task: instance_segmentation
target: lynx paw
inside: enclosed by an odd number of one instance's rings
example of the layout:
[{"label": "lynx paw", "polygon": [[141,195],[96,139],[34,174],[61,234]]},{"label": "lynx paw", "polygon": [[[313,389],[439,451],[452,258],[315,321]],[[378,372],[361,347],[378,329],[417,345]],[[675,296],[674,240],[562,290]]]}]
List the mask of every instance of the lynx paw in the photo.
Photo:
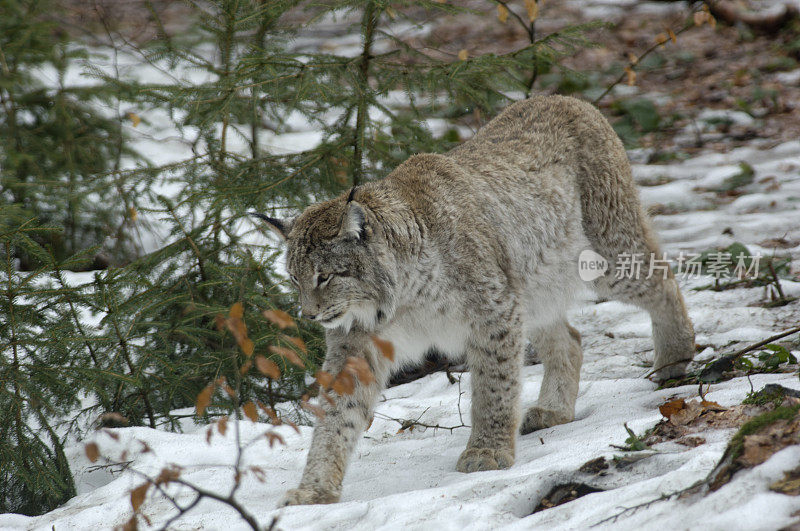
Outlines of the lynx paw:
[{"label": "lynx paw", "polygon": [[564,412],[542,408],[537,406],[533,406],[527,411],[522,421],[520,429],[520,433],[524,435],[534,431],[570,422],[574,419],[574,416]]},{"label": "lynx paw", "polygon": [[686,369],[689,362],[681,362],[665,366],[654,373],[654,377],[656,381],[663,382],[670,379],[681,378],[686,375]]},{"label": "lynx paw", "polygon": [[296,505],[327,504],[339,502],[339,496],[324,492],[308,488],[297,488],[288,491],[278,506],[281,507]]},{"label": "lynx paw", "polygon": [[456,467],[457,471],[465,473],[509,468],[514,462],[514,457],[513,452],[507,450],[484,448],[474,448],[467,448],[460,456]]}]

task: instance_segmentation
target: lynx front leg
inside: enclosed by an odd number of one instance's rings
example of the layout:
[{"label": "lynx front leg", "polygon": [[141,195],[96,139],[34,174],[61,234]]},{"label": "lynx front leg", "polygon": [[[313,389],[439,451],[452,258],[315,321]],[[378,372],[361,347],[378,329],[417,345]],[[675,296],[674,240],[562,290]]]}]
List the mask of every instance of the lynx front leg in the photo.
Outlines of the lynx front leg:
[{"label": "lynx front leg", "polygon": [[360,356],[366,358],[377,381],[365,386],[356,380],[355,393],[341,396],[331,393],[334,405],[322,400],[322,406],[325,414],[316,424],[304,472],[299,487],[288,491],[281,503],[282,506],[291,505],[334,503],[339,501],[344,474],[350,457],[359,437],[368,426],[376,403],[388,377],[389,362],[377,353],[369,340],[364,338],[342,337],[340,333],[329,331],[326,337],[328,352],[322,369],[335,376],[345,365],[347,356]]},{"label": "lynx front leg", "polygon": [[468,347],[467,353],[472,385],[472,405],[471,410],[472,432],[465,451],[461,455],[457,463],[457,471],[470,472],[508,468],[514,464],[516,428],[518,420],[518,405],[520,390],[520,370],[523,353],[523,345],[520,328],[511,321],[490,330],[480,332]]}]

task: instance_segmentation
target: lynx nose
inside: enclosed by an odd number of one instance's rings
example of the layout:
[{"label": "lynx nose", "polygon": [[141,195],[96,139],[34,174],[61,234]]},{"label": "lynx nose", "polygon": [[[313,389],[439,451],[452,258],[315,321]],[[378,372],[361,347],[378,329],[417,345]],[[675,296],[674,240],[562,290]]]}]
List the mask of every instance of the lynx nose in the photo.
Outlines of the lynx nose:
[{"label": "lynx nose", "polygon": [[303,309],[302,314],[303,316],[308,319],[313,321],[314,320],[317,318],[318,314],[312,314],[304,310]]}]

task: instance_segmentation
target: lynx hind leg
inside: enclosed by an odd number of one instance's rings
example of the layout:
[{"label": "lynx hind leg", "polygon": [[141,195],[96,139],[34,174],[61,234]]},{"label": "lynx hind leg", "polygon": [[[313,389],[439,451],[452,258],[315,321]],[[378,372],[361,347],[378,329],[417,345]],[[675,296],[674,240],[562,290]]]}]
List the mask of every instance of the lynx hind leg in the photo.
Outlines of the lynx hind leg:
[{"label": "lynx hind leg", "polygon": [[[669,267],[654,267],[651,275],[651,256],[654,266],[666,266],[647,219],[639,203],[638,196],[630,177],[621,176],[611,187],[606,181],[603,193],[583,199],[584,231],[597,252],[608,260],[609,267],[605,275],[594,281],[594,287],[601,296],[635,305],[648,311],[651,318],[655,353],[654,366],[657,378],[661,380],[682,376],[695,351],[694,332],[677,282]],[[628,266],[640,262],[640,271]]]},{"label": "lynx hind leg", "polygon": [[580,334],[564,320],[560,320],[548,327],[539,329],[532,333],[530,339],[544,367],[544,375],[537,404],[526,411],[519,432],[525,434],[541,429],[570,422],[574,419],[575,404],[578,392],[582,354]]}]

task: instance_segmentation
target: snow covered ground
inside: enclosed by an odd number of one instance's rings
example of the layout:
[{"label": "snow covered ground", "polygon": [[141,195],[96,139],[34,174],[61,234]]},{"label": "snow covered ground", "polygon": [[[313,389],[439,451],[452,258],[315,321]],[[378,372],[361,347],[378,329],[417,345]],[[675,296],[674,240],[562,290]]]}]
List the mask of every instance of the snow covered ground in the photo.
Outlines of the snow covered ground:
[{"label": "snow covered ground", "polygon": [[[252,473],[245,476],[237,498],[265,526],[276,516],[283,529],[392,529],[583,528],[595,525],[617,529],[776,529],[797,521],[800,498],[770,492],[767,487],[800,461],[800,446],[784,449],[762,465],[736,475],[731,483],[709,496],[658,502],[604,521],[625,509],[687,487],[706,476],[719,460],[733,429],[704,431],[705,443],[693,448],[666,442],[640,460],[612,467],[602,477],[577,470],[590,459],[625,455],[610,445],[622,445],[627,435],[623,423],[640,434],[662,418],[657,407],[670,397],[697,397],[696,386],[659,390],[645,376],[652,353],[648,316],[622,303],[588,301],[573,311],[571,321],[583,335],[585,360],[575,422],[519,437],[516,463],[510,470],[464,474],[455,471],[456,459],[465,446],[470,429],[418,429],[398,433],[400,419],[416,419],[428,425],[457,426],[469,422],[469,373],[464,373],[459,387],[441,372],[385,391],[374,422],[361,440],[344,482],[341,504],[275,509],[283,492],[298,483],[313,429],[304,425],[298,434],[286,426],[278,428],[287,445],[272,448],[262,439],[246,451],[242,467],[257,466],[266,472],[263,484]],[[669,205],[677,214],[655,216],[655,224],[668,252],[699,251],[737,241],[768,256],[768,240],[784,238],[783,251],[797,258],[800,247],[800,141],[767,148],[747,147],[723,155],[711,153],[671,165],[633,165],[637,181],[644,184],[641,195],[647,204]],[[131,469],[155,476],[167,463],[182,466],[182,479],[224,494],[233,480],[232,466],[236,455],[233,429],[206,442],[206,427],[187,424],[183,435],[140,427],[114,430],[118,441],[101,431],[93,437],[104,457],[132,461]],[[764,288],[743,288],[717,292],[691,289],[711,282],[709,276],[681,281],[700,344],[711,345],[697,357],[704,361],[735,349],[735,343],[758,341],[799,322],[800,302],[776,308],[763,308]],[[87,460],[82,440],[67,449],[80,494],[64,506],[37,518],[0,514],[0,529],[102,529],[121,525],[131,517],[130,490],[143,482],[139,475],[116,467],[99,469]],[[247,527],[232,510],[217,502],[204,501],[171,527],[177,529],[235,529]],[[547,510],[530,514],[552,487],[569,482],[585,483],[604,490]],[[721,202],[715,192],[707,192],[737,168],[745,160],[755,169],[755,180],[739,198]],[[711,386],[705,398],[725,406],[738,405],[752,387],[744,377]],[[156,529],[175,512],[166,500],[152,492],[140,510]],[[523,407],[533,404],[542,380],[542,366],[524,367]],[[755,390],[770,382],[800,389],[797,374],[770,374],[751,376]],[[260,436],[269,426],[241,421],[242,440]],[[786,296],[800,296],[800,283],[784,281]],[[182,504],[194,498],[189,490],[170,487]]]},{"label": "snow covered ground", "polygon": [[[621,303],[587,301],[572,312],[571,322],[582,333],[585,359],[575,422],[519,437],[516,464],[508,470],[467,474],[455,472],[455,464],[469,437],[469,401],[470,374],[464,373],[455,385],[442,372],[385,391],[373,423],[360,442],[345,478],[341,504],[275,509],[281,495],[299,481],[313,428],[301,425],[299,434],[284,426],[277,428],[287,445],[271,447],[263,438],[247,448],[241,468],[258,466],[266,473],[263,482],[250,472],[243,477],[237,500],[266,527],[276,517],[281,529],[580,529],[592,526],[617,529],[777,529],[799,520],[800,498],[773,493],[767,487],[800,462],[800,447],[789,447],[756,468],[739,473],[728,485],[705,497],[671,498],[613,517],[624,510],[690,486],[713,470],[734,430],[703,431],[706,442],[694,448],[666,442],[610,468],[602,475],[578,471],[581,465],[594,458],[630,455],[610,446],[623,444],[627,436],[623,423],[640,434],[660,420],[658,406],[673,397],[697,397],[697,386],[658,390],[646,377],[653,356],[648,316]],[[753,253],[800,256],[800,140],[770,147],[757,142],[724,154],[708,153],[667,165],[634,164],[634,176],[641,185],[642,200],[656,211],[654,225],[670,257],[741,242]],[[74,441],[67,450],[79,494],[62,507],[39,517],[0,514],[0,529],[108,529],[122,525],[131,518],[130,490],[142,484],[140,473],[155,476],[166,464],[180,465],[183,480],[225,495],[232,484],[236,448],[233,428],[206,441],[207,426],[185,422],[182,435],[140,427],[98,432],[85,441]],[[758,341],[800,323],[800,302],[764,309],[764,288],[741,288],[718,292],[691,289],[712,283],[709,277],[681,280],[699,344],[710,346],[697,357],[705,362],[747,343]],[[137,148],[158,165],[180,159],[190,152],[185,139],[176,137],[165,114],[147,113],[148,123],[128,131],[137,137]],[[725,406],[738,405],[750,390],[772,382],[799,389],[798,374],[763,374],[712,385],[705,398]],[[233,510],[217,502],[205,500],[170,527],[174,529],[245,529],[246,525]],[[586,483],[603,490],[534,514],[534,509],[553,487],[569,482]],[[167,500],[151,491],[141,508],[140,528],[159,528],[176,512]],[[740,170],[739,162],[750,163],[756,175],[738,197],[722,197],[713,190]],[[298,125],[295,132],[266,139],[270,146],[288,150],[304,148],[318,140],[316,133]],[[542,380],[542,365],[524,367],[523,408],[534,403]],[[84,444],[96,441],[102,455],[131,465],[99,468],[85,457]],[[241,421],[242,441],[258,438],[271,426]],[[416,428],[398,433],[399,421],[407,419],[455,429]],[[191,491],[172,486],[167,489],[184,505],[194,499]],[[783,281],[785,295],[800,297],[800,283]]]}]

